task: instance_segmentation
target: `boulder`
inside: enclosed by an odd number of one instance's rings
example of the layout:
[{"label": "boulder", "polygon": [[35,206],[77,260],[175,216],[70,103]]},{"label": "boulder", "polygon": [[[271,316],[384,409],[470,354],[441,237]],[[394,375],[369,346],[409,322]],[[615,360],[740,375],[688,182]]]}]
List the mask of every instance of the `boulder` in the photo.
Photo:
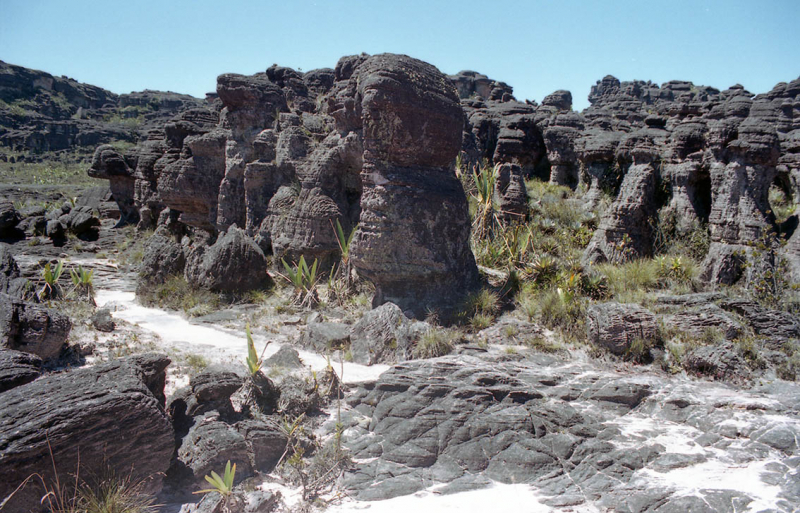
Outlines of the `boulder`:
[{"label": "boulder", "polygon": [[90,320],[93,326],[99,331],[110,333],[116,329],[116,326],[111,315],[111,311],[107,308],[100,308],[92,316]]},{"label": "boulder", "polygon": [[14,258],[9,245],[4,243],[0,243],[0,293],[7,293],[12,281],[20,277],[20,270]]},{"label": "boulder", "polygon": [[271,471],[278,462],[286,448],[287,438],[275,425],[255,420],[243,420],[232,424],[219,420],[216,412],[210,412],[198,418],[182,441],[177,454],[177,464],[190,471],[191,477],[187,485],[193,489],[199,489],[207,484],[204,477],[214,471],[220,473],[228,461],[237,465],[236,483],[253,476],[256,471],[267,473]]},{"label": "boulder", "polygon": [[244,231],[234,226],[220,236],[213,245],[196,247],[189,255],[186,262],[185,275],[188,282],[195,287],[224,292],[240,292],[268,287],[273,283],[267,271],[268,263],[264,253]]},{"label": "boulder", "polygon": [[4,294],[0,294],[0,348],[18,350],[34,354],[45,360],[57,358],[60,354],[66,343],[72,324],[69,318],[51,309]]},{"label": "boulder", "polygon": [[313,314],[309,318],[305,329],[300,338],[300,342],[301,346],[322,354],[326,354],[334,350],[347,348],[350,344],[350,333],[351,327],[345,324],[333,322],[325,322],[319,319],[322,317]]},{"label": "boulder", "polygon": [[352,356],[354,362],[367,365],[379,363],[392,363],[404,361],[410,359],[413,345],[430,327],[427,323],[409,320],[398,305],[392,303],[387,303],[365,313],[353,327],[350,336]]},{"label": "boulder", "polygon": [[29,353],[11,350],[0,349],[0,392],[4,392],[18,386],[31,382],[41,375],[42,360],[35,355]]},{"label": "boulder", "polygon": [[740,336],[742,332],[742,327],[740,323],[716,304],[711,303],[705,305],[688,308],[664,317],[664,323],[668,326],[676,328],[697,338],[701,338],[708,329],[720,330],[725,339],[732,340]]},{"label": "boulder", "polygon": [[[163,473],[167,470],[174,451],[174,435],[162,403],[158,398],[163,395],[166,368],[170,361],[166,356],[148,354],[57,374],[52,374],[4,392],[0,404],[0,464],[4,470],[4,479],[0,480],[0,498],[7,498],[21,482],[34,473],[38,473],[49,482],[55,468],[62,481],[80,468],[82,476],[87,471],[101,472],[107,466],[121,476],[130,476],[133,481],[144,480],[143,491],[154,493],[160,491]],[[4,507],[10,511],[25,511],[38,505],[42,495],[37,483],[32,482],[9,499]]]},{"label": "boulder", "polygon": [[162,284],[171,276],[183,275],[186,262],[183,246],[172,239],[168,234],[157,232],[147,241],[139,271],[140,286],[144,284]]},{"label": "boulder", "polygon": [[712,377],[719,380],[737,383],[745,383],[752,379],[752,374],[745,360],[737,352],[732,343],[726,342],[720,345],[704,346],[693,349],[684,356],[682,363],[687,370]]},{"label": "boulder", "polygon": [[628,354],[633,343],[638,340],[651,343],[657,340],[658,334],[657,318],[651,312],[636,304],[622,304],[614,302],[607,302],[591,305],[587,310],[587,330],[590,341],[596,345],[602,347],[619,356],[624,356]]}]

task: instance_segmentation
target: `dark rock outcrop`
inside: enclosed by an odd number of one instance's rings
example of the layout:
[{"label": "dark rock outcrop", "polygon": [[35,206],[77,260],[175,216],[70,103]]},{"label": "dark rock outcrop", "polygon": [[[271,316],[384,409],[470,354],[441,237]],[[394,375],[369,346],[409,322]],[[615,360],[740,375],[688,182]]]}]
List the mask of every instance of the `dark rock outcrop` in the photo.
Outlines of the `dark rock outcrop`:
[{"label": "dark rock outcrop", "polygon": [[72,324],[69,318],[51,309],[4,294],[0,294],[0,348],[10,349],[32,353],[45,360],[56,358],[60,355],[66,343]]},{"label": "dark rock outcrop", "polygon": [[233,226],[220,236],[213,245],[196,247],[189,254],[186,262],[185,275],[188,282],[195,287],[224,292],[237,292],[263,288],[268,286],[273,282],[267,272],[268,262],[261,249],[240,229]]},{"label": "dark rock outcrop", "polygon": [[[0,497],[7,498],[21,482],[34,473],[39,473],[50,482],[53,465],[61,477],[77,472],[78,460],[82,469],[100,471],[106,464],[118,474],[144,480],[144,491],[155,492],[160,491],[163,472],[167,470],[174,451],[174,435],[162,401],[166,367],[170,361],[166,357],[152,354],[138,356],[101,365],[46,376],[3,393],[0,403],[0,464],[4,470],[4,477],[0,482]],[[39,504],[42,493],[33,482],[14,495],[4,506],[9,511],[25,511]]]},{"label": "dark rock outcrop", "polygon": [[[459,150],[461,142],[462,115],[455,90],[443,75],[430,65],[403,56],[379,55],[367,59],[351,77],[344,95],[337,96],[345,111],[337,116],[337,128],[363,129],[364,163],[361,173],[363,188],[359,226],[351,249],[353,262],[359,273],[376,285],[374,307],[390,301],[423,317],[428,309],[449,310],[467,292],[478,285],[477,267],[469,246],[470,225],[465,196],[461,185],[449,167]],[[352,111],[357,117],[354,126],[347,126]],[[358,101],[350,107],[347,99],[353,95]]]},{"label": "dark rock outcrop", "polygon": [[42,360],[37,356],[30,353],[4,349],[0,349],[0,392],[4,392],[18,386],[23,385],[32,381],[39,377],[41,373]]}]

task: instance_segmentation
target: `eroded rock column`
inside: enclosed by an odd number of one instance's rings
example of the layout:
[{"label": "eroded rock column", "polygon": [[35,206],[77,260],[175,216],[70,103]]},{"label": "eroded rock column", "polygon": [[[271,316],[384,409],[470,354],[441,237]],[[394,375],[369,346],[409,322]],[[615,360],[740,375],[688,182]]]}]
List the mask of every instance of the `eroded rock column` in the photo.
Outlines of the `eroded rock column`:
[{"label": "eroded rock column", "polygon": [[[363,133],[363,153],[361,213],[359,228],[353,243],[352,256],[355,268],[377,286],[373,306],[392,302],[423,317],[428,310],[445,314],[453,309],[464,296],[478,285],[477,267],[469,245],[470,225],[465,194],[451,167],[461,145],[463,115],[454,86],[434,67],[411,57],[396,55],[377,55],[366,60],[351,77],[350,91],[355,93],[355,102],[341,101],[344,109],[360,116]],[[344,114],[340,119],[353,119]]]}]

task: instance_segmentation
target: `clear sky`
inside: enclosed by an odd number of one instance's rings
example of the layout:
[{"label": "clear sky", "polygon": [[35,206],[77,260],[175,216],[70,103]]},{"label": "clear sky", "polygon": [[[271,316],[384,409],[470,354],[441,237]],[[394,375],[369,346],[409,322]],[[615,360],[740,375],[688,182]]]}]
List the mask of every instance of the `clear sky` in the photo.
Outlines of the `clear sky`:
[{"label": "clear sky", "polygon": [[586,107],[590,86],[608,73],[622,80],[643,79],[660,83],[677,78],[723,89],[739,82],[753,93],[766,92],[776,83],[800,77],[800,0],[597,0],[482,1],[396,0],[125,0],[0,0],[0,60],[70,77],[120,93],[146,89],[170,90],[200,96],[215,89],[216,76],[225,72],[252,74],[275,63],[305,70],[334,66],[340,56],[358,53],[400,52],[428,61],[447,74],[470,68],[514,86],[516,98],[540,100],[558,88],[572,91],[576,109]]}]

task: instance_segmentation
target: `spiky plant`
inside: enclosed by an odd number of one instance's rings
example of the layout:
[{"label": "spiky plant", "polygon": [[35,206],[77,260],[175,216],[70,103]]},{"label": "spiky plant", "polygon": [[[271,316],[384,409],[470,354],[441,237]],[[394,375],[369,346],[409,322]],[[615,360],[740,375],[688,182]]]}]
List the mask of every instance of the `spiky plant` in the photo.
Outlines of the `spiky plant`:
[{"label": "spiky plant", "polygon": [[42,279],[43,283],[41,288],[37,295],[40,300],[53,299],[59,298],[62,294],[61,288],[58,282],[64,271],[63,262],[59,260],[54,268],[51,268],[50,262],[46,263],[42,275]]}]

